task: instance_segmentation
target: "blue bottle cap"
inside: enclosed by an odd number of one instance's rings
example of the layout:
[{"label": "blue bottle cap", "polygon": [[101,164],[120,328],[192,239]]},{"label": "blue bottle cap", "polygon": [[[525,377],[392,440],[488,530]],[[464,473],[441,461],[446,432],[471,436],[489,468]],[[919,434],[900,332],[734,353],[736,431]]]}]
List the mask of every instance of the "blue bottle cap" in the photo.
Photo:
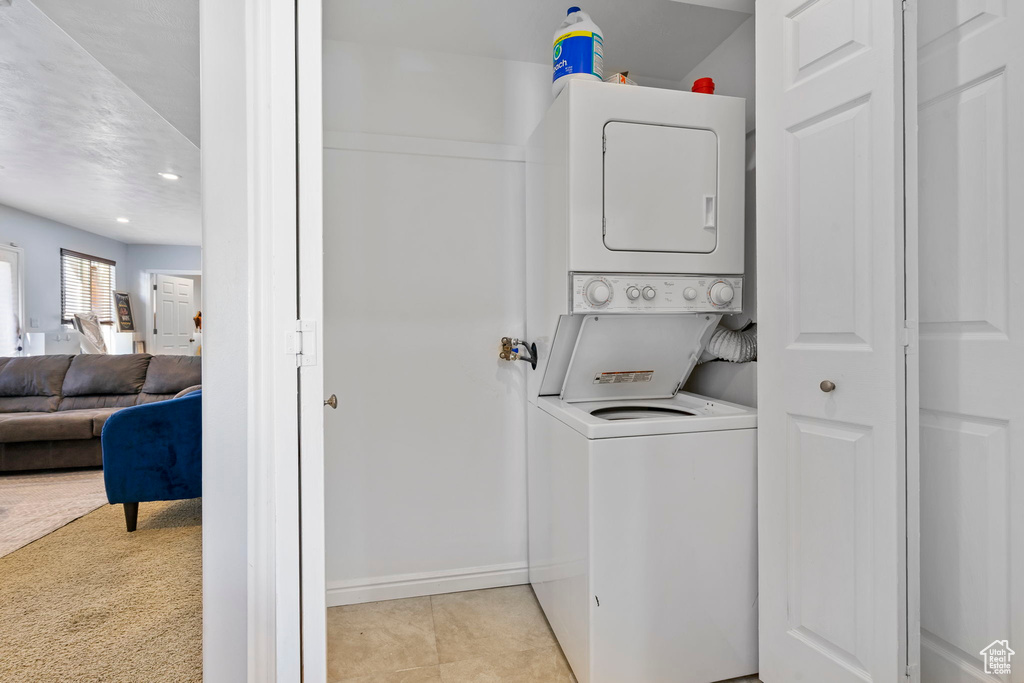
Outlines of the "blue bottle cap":
[{"label": "blue bottle cap", "polygon": [[567,12],[567,16],[572,14],[572,13],[581,11],[579,7],[573,6],[574,7],[569,7]]}]

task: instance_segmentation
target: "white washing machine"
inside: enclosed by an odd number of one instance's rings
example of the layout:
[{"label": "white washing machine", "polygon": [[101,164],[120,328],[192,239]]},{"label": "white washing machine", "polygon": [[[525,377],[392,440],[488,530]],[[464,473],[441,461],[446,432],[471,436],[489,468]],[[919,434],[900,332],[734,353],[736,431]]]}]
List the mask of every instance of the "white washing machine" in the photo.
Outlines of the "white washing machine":
[{"label": "white washing machine", "polygon": [[529,532],[530,581],[580,683],[706,683],[757,673],[756,410],[676,390],[695,362],[718,316],[689,314],[636,316],[585,315],[558,396],[541,396],[528,412]]},{"label": "white washing machine", "polygon": [[742,309],[744,106],[738,99],[601,83],[571,82],[556,100],[527,147],[527,339],[536,345],[528,383],[529,556],[531,584],[580,683],[708,683],[757,672],[756,411],[736,404],[679,392],[722,316]]}]

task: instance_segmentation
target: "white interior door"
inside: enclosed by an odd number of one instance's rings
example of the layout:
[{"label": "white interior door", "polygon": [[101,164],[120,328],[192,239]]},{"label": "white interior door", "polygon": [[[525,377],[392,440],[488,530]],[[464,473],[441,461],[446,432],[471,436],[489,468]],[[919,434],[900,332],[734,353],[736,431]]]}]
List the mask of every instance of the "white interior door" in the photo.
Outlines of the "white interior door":
[{"label": "white interior door", "polygon": [[904,332],[906,311],[904,258],[903,21],[900,3],[892,0],[783,0],[757,4],[757,53],[759,380],[759,514],[760,676],[764,683],[902,681],[915,658],[908,644],[908,552],[917,536],[907,528],[907,471],[915,454],[907,449],[907,392]]},{"label": "white interior door", "polygon": [[1024,681],[1024,660],[1010,662],[1016,674],[987,677],[982,650],[996,640],[1006,640],[1024,658],[1024,405],[1018,391],[1024,382],[1024,282],[1018,265],[1024,257],[1024,128],[1024,2],[991,0],[939,0],[920,3],[919,42],[921,341],[921,591],[922,681],[946,683],[988,680]]},{"label": "white interior door", "polygon": [[[312,337],[313,351],[324,348],[322,324],[309,326],[310,321],[323,321],[324,276],[323,267],[323,203],[322,5],[321,0],[300,0],[295,4],[297,127],[298,153],[298,312],[306,330],[302,335]],[[325,571],[325,499],[324,434],[325,406],[324,362],[299,364],[300,539],[301,575],[302,680],[306,683],[325,683],[327,678],[326,584]]]},{"label": "white interior door", "polygon": [[193,319],[197,311],[194,294],[194,281],[189,278],[158,274],[154,276],[154,340],[152,354],[192,355],[191,344],[195,328]]}]

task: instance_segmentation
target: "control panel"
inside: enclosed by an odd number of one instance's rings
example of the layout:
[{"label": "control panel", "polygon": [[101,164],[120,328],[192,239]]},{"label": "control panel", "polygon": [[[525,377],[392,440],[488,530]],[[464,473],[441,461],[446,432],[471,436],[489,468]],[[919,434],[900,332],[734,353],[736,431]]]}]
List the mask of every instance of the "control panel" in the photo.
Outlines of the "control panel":
[{"label": "control panel", "polygon": [[659,313],[704,312],[730,313],[742,311],[742,277],[673,275],[571,273],[572,313]]}]

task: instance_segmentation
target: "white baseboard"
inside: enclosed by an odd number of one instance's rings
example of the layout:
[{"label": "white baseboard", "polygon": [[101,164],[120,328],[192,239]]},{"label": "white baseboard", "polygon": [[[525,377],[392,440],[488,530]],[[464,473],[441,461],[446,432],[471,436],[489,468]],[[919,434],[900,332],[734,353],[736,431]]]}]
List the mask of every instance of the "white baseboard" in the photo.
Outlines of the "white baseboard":
[{"label": "white baseboard", "polygon": [[431,572],[387,576],[341,581],[328,581],[326,593],[327,605],[331,607],[378,601],[524,584],[529,583],[527,563],[506,564]]}]

